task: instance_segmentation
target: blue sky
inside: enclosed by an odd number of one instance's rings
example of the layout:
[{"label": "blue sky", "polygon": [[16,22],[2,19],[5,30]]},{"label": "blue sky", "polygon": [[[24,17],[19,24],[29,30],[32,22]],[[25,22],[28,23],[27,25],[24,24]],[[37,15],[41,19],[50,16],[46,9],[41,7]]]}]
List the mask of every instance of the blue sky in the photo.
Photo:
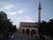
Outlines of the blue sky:
[{"label": "blue sky", "polygon": [[7,14],[9,19],[11,19],[12,23],[17,26],[18,29],[19,27],[20,22],[37,22],[38,20],[38,6],[40,1],[41,3],[42,10],[41,13],[41,20],[47,21],[52,18],[53,18],[53,0],[0,0],[0,11],[3,11]]}]

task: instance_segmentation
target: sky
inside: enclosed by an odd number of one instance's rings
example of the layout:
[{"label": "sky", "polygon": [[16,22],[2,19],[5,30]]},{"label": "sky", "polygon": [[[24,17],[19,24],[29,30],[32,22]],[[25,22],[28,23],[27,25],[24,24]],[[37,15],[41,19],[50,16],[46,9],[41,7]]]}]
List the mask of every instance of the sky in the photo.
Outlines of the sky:
[{"label": "sky", "polygon": [[10,22],[11,20],[13,25],[16,25],[17,28],[19,28],[20,22],[38,22],[38,11],[39,1],[41,4],[42,9],[41,12],[41,22],[42,20],[47,21],[52,18],[53,18],[53,0],[0,0],[0,11],[4,11],[7,15],[8,19],[11,19]]}]

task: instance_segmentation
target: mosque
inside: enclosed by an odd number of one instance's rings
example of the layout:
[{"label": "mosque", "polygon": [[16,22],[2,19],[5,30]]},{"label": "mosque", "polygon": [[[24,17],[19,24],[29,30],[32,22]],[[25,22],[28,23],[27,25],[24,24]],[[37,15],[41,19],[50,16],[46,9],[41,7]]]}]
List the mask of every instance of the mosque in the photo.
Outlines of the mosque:
[{"label": "mosque", "polygon": [[38,35],[38,27],[39,25],[37,24],[41,23],[41,3],[39,3],[38,10],[38,22],[33,22],[35,23],[29,22],[20,22],[20,26],[18,30],[18,34],[29,36],[34,36]]}]

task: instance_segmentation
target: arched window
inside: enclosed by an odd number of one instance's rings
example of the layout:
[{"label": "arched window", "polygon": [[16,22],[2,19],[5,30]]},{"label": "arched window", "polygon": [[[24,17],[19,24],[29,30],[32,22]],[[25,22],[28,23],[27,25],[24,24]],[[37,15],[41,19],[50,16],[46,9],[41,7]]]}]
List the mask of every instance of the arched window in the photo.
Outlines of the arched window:
[{"label": "arched window", "polygon": [[34,30],[31,30],[31,36],[36,35],[36,30],[32,29]]},{"label": "arched window", "polygon": [[28,29],[26,29],[26,33],[29,37],[30,33],[30,30]]},{"label": "arched window", "polygon": [[23,30],[22,28],[22,34],[26,33],[25,32],[24,28]]}]

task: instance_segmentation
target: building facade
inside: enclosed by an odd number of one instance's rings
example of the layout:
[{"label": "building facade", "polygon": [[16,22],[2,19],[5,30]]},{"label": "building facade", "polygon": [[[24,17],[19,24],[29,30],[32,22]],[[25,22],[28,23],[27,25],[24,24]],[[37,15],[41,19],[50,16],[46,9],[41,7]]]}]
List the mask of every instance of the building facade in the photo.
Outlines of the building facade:
[{"label": "building facade", "polygon": [[37,29],[38,25],[37,23],[25,22],[21,22],[20,25],[19,32],[21,33],[18,33],[24,35],[29,36],[33,36],[38,35],[38,27]]}]

